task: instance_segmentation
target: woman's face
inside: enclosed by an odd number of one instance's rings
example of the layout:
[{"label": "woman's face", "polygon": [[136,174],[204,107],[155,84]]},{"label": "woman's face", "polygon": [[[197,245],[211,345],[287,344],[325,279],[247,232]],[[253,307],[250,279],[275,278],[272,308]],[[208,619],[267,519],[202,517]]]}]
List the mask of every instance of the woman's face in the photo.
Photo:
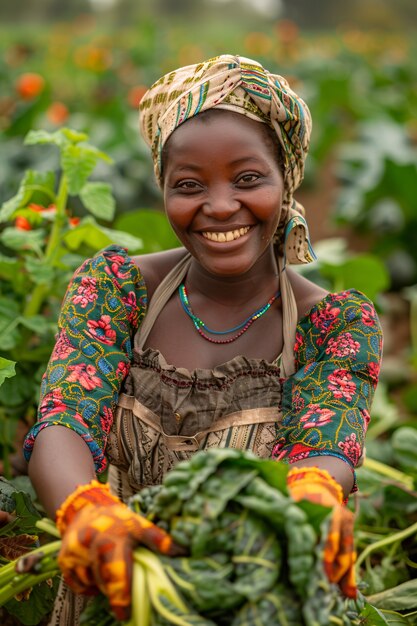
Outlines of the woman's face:
[{"label": "woman's face", "polygon": [[216,110],[214,115],[199,119],[198,115],[180,126],[171,136],[165,150],[163,191],[167,216],[179,240],[207,271],[214,275],[234,276],[248,272],[272,245],[273,237],[279,221],[284,188],[282,175],[274,147],[262,124],[237,113]]}]

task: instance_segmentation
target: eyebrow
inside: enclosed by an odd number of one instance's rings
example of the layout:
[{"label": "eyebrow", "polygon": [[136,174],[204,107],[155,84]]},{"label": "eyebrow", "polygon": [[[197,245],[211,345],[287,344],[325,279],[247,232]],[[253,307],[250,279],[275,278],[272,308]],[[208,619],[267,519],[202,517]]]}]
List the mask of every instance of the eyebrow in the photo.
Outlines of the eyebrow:
[{"label": "eyebrow", "polygon": [[[242,163],[249,162],[261,163],[264,161],[255,156],[246,156],[234,160],[229,163],[233,166],[238,165]],[[190,164],[185,163],[183,164],[179,164],[176,168],[175,166],[175,171],[181,171],[186,170],[199,171],[205,166],[199,166],[195,164],[190,163]]]}]

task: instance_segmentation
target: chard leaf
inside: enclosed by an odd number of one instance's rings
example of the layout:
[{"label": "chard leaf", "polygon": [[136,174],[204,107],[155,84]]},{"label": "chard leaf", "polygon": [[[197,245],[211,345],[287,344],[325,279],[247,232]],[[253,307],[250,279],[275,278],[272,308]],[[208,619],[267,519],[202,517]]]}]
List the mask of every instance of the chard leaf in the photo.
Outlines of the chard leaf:
[{"label": "chard leaf", "polygon": [[28,600],[19,600],[13,599],[7,602],[5,606],[8,612],[19,620],[19,624],[26,626],[35,626],[39,624],[44,617],[52,611],[53,605],[56,597],[59,581],[59,575],[53,578],[36,585],[31,590]]},{"label": "chard leaf", "polygon": [[385,610],[400,610],[404,611],[408,610],[417,609],[417,579],[412,579],[394,587],[368,597],[367,599],[369,603],[378,608]]}]

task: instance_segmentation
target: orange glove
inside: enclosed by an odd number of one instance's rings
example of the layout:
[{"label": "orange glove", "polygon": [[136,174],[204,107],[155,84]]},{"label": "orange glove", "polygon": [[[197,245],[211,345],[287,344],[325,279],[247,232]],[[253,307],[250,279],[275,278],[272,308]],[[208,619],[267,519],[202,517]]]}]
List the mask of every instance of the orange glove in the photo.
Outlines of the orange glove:
[{"label": "orange glove", "polygon": [[287,483],[290,494],[295,501],[306,500],[333,508],[329,530],[324,549],[324,568],[330,582],[337,583],[344,595],[350,598],[356,598],[357,594],[354,565],[356,560],[353,535],[354,519],[352,512],[343,505],[343,494],[341,486],[332,478],[328,471],[315,467],[298,467],[289,471],[287,478]]},{"label": "orange glove", "polygon": [[57,513],[56,524],[62,536],[62,546],[59,554],[58,561],[66,582],[76,592],[91,595],[99,590],[107,596],[116,618],[121,621],[129,618],[131,601],[132,551],[135,545],[139,542],[164,554],[177,554],[177,548],[168,534],[145,518],[133,512],[117,498],[110,493],[109,486],[93,480],[90,484],[79,486],[65,501]]}]

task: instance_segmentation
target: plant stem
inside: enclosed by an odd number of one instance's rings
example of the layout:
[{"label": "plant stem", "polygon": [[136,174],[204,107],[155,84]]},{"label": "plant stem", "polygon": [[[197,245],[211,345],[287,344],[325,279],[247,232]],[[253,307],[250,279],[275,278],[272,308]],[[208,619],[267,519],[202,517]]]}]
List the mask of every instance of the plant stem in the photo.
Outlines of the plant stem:
[{"label": "plant stem", "polygon": [[43,519],[37,521],[36,523],[36,527],[45,532],[59,539],[61,538],[61,536],[56,526],[53,521],[47,518],[41,518]]},{"label": "plant stem", "polygon": [[365,460],[364,465],[365,468],[376,472],[389,478],[396,482],[402,483],[406,487],[411,490],[413,489],[413,478],[409,475],[402,472],[383,463],[373,459],[367,457]]},{"label": "plant stem", "polygon": [[[44,258],[47,264],[52,266],[60,244],[61,232],[65,222],[65,212],[68,196],[68,182],[65,174],[62,174],[56,199],[56,213],[48,243],[46,249]],[[33,290],[30,298],[27,302],[23,312],[23,317],[30,317],[39,313],[44,300],[49,290],[49,286],[42,284],[37,284]]]},{"label": "plant stem", "polygon": [[362,562],[366,559],[368,555],[377,550],[391,544],[396,542],[400,542],[417,532],[417,522],[407,528],[403,530],[396,533],[392,534],[387,537],[367,546],[360,554],[357,559],[356,567],[359,567]]}]

